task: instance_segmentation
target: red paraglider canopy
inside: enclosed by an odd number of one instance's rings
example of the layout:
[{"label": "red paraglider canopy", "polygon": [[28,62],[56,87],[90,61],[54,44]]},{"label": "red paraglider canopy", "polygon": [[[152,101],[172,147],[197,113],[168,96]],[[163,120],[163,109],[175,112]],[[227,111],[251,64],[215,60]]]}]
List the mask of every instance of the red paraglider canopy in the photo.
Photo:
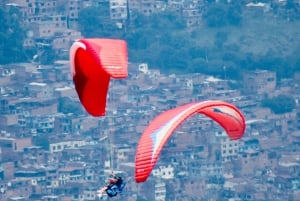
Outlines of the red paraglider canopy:
[{"label": "red paraglider canopy", "polygon": [[75,42],[70,49],[70,57],[71,69],[76,91],[82,104],[88,113],[94,116],[104,116],[106,111],[106,102],[110,79],[111,77],[116,79],[125,78],[128,76],[127,68],[128,62],[127,44],[124,40],[110,39],[81,39]]},{"label": "red paraglider canopy", "polygon": [[240,110],[233,105],[223,101],[216,101],[212,100],[210,101],[196,102],[180,106],[166,111],[157,116],[147,127],[141,137],[137,149],[135,159],[135,178],[136,182],[143,182],[147,179],[155,165],[158,158],[165,144],[170,138],[175,130],[188,118],[197,113],[202,114],[212,119],[225,129],[230,139],[235,140],[239,139],[243,136],[245,129],[245,120],[243,115]]}]

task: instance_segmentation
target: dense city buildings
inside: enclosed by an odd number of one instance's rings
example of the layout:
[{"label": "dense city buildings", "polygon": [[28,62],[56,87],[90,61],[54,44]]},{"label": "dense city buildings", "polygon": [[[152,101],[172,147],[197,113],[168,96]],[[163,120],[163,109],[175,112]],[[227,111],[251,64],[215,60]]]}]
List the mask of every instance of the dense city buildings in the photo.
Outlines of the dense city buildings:
[{"label": "dense city buildings", "polygon": [[[145,63],[139,64],[129,63],[129,77],[121,80],[111,80],[107,106],[107,115],[99,118],[93,117],[86,113],[78,99],[71,76],[69,61],[57,60],[51,65],[42,65],[36,62],[22,63],[14,63],[0,66],[0,201],[83,201],[106,200],[106,196],[99,198],[95,192],[104,185],[111,170],[125,177],[127,183],[124,192],[116,199],[132,201],[145,200],[154,201],[227,200],[297,200],[300,196],[300,147],[300,73],[296,74],[292,79],[277,80],[275,72],[264,70],[246,71],[241,82],[217,78],[201,74],[164,74]],[[164,149],[152,174],[145,183],[136,184],[134,180],[134,171],[135,151],[139,138],[150,121],[161,112],[182,104],[209,99],[213,100],[220,99],[234,104],[245,114],[247,127],[244,137],[237,141],[230,141],[221,127],[205,116],[195,115],[178,128]],[[81,8],[105,2],[104,0],[54,0],[48,1],[28,0],[6,1],[6,5],[19,7],[26,19],[32,26],[24,45],[51,45],[55,51],[67,52],[72,42],[82,36],[77,29],[78,13]],[[186,8],[185,14],[190,17],[190,24],[198,23],[193,16],[200,15],[201,11],[193,12],[194,7],[205,6],[204,1],[187,1],[190,5],[181,1],[159,1],[111,0],[112,18],[123,20],[126,16],[127,4],[148,14],[163,9],[167,6]],[[295,108],[290,112],[278,114],[266,107],[262,107],[262,100],[267,97],[271,98],[282,94],[291,96],[295,102]]]}]

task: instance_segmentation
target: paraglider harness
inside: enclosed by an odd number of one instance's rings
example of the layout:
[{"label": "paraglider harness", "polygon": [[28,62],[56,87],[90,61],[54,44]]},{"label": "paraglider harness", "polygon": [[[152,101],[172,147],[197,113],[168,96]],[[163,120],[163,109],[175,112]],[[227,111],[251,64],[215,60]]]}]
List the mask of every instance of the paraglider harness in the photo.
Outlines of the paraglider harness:
[{"label": "paraglider harness", "polygon": [[113,197],[117,195],[117,194],[122,192],[124,187],[125,187],[125,182],[121,177],[117,176],[113,176],[114,179],[116,179],[116,182],[112,183],[110,183],[107,187],[106,192],[109,197]]}]

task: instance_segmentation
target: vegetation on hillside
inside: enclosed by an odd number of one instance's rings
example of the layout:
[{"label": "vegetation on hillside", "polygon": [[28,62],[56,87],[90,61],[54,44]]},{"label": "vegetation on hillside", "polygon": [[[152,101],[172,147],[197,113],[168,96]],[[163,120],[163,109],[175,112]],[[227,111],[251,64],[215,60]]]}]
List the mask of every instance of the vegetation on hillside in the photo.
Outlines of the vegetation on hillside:
[{"label": "vegetation on hillside", "polygon": [[[168,10],[148,16],[132,11],[129,18],[121,24],[110,19],[109,6],[107,2],[95,7],[83,8],[79,15],[79,27],[84,37],[99,37],[122,38],[128,42],[129,56],[129,61],[139,63],[144,62],[149,63],[152,68],[157,68],[167,73],[176,72],[191,73],[196,72],[234,79],[239,79],[243,70],[266,69],[276,71],[279,78],[287,78],[292,76],[296,71],[300,71],[300,59],[299,55],[300,49],[300,30],[300,7],[292,0],[288,0],[284,7],[277,4],[272,4],[269,10],[257,7],[249,8],[241,1],[233,1],[229,4],[224,1],[208,1],[208,6],[202,16],[202,24],[197,27],[186,27],[186,23],[180,13],[173,10]],[[15,6],[8,9],[0,8],[0,64],[26,61],[31,60],[38,50],[37,48],[29,50],[23,48],[23,43],[26,36],[26,31],[21,14]],[[43,64],[50,64],[57,56],[51,48],[43,48],[43,54],[38,56],[39,62]]]},{"label": "vegetation on hillside", "polygon": [[[99,25],[102,17],[103,21],[108,18],[109,13],[100,12],[96,13],[99,8],[89,8],[89,12],[94,9],[95,11],[91,20],[92,23],[87,23],[89,20],[87,16],[83,14],[80,15],[80,24],[83,34],[87,29],[92,31],[88,31],[86,36],[93,37],[102,37],[123,38],[128,42],[129,50],[129,58],[131,62],[144,62],[149,63],[152,68],[158,68],[164,72],[197,72],[211,74],[219,77],[228,76],[226,78],[239,79],[243,70],[265,69],[277,71],[278,78],[292,77],[295,71],[300,71],[300,59],[298,55],[300,51],[299,32],[300,21],[299,6],[291,3],[291,1],[284,7],[273,6],[274,9],[266,12],[261,8],[248,8],[239,1],[229,4],[211,1],[203,16],[203,25],[199,27],[186,27],[182,17],[179,13],[172,11],[166,11],[162,13],[155,13],[149,16],[145,16],[139,13],[131,12],[130,19],[122,29],[117,29],[115,25],[109,21],[109,27],[102,26],[101,32],[107,29],[113,30],[108,35],[99,33]],[[95,16],[98,16],[98,23],[95,23]]]},{"label": "vegetation on hillside", "polygon": [[10,7],[12,8],[6,10],[2,8],[0,8],[0,25],[1,23],[0,30],[0,64],[4,64],[8,63],[24,61],[26,58],[24,53],[23,42],[23,41],[25,37],[25,30],[23,26],[22,25],[23,20],[21,14],[17,8],[13,7]]},{"label": "vegetation on hillside", "polygon": [[263,100],[262,101],[262,106],[270,108],[275,114],[283,114],[289,112],[291,112],[296,106],[296,104],[294,98],[291,96],[282,94],[272,98],[266,98]]},{"label": "vegetation on hillside", "polygon": [[66,114],[72,113],[79,114],[83,114],[83,109],[80,107],[78,107],[78,103],[72,100],[71,98],[67,97],[63,97],[58,100],[58,112],[60,112]]}]

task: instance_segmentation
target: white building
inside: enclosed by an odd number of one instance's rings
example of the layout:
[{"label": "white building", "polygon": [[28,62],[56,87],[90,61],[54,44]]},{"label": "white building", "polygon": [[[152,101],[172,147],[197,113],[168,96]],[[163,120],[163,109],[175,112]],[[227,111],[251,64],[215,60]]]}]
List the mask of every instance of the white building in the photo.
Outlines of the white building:
[{"label": "white building", "polygon": [[231,140],[226,133],[227,132],[220,132],[222,133],[218,133],[217,136],[219,139],[221,147],[221,157],[223,162],[231,161],[233,159],[237,158],[239,149],[240,149],[240,142],[237,140]]},{"label": "white building", "polygon": [[56,152],[60,152],[67,148],[75,148],[79,147],[84,146],[87,144],[86,141],[82,140],[72,140],[68,141],[62,141],[55,143],[51,143],[49,146],[51,154],[52,153]]},{"label": "white building", "polygon": [[174,167],[173,167],[170,165],[166,166],[160,166],[152,171],[152,174],[157,177],[165,179],[173,179],[174,177]]},{"label": "white building", "polygon": [[110,11],[111,19],[118,20],[123,20],[127,19],[127,0],[110,0]]},{"label": "white building", "polygon": [[158,181],[155,185],[155,201],[165,201],[166,197],[166,186],[164,182]]}]

